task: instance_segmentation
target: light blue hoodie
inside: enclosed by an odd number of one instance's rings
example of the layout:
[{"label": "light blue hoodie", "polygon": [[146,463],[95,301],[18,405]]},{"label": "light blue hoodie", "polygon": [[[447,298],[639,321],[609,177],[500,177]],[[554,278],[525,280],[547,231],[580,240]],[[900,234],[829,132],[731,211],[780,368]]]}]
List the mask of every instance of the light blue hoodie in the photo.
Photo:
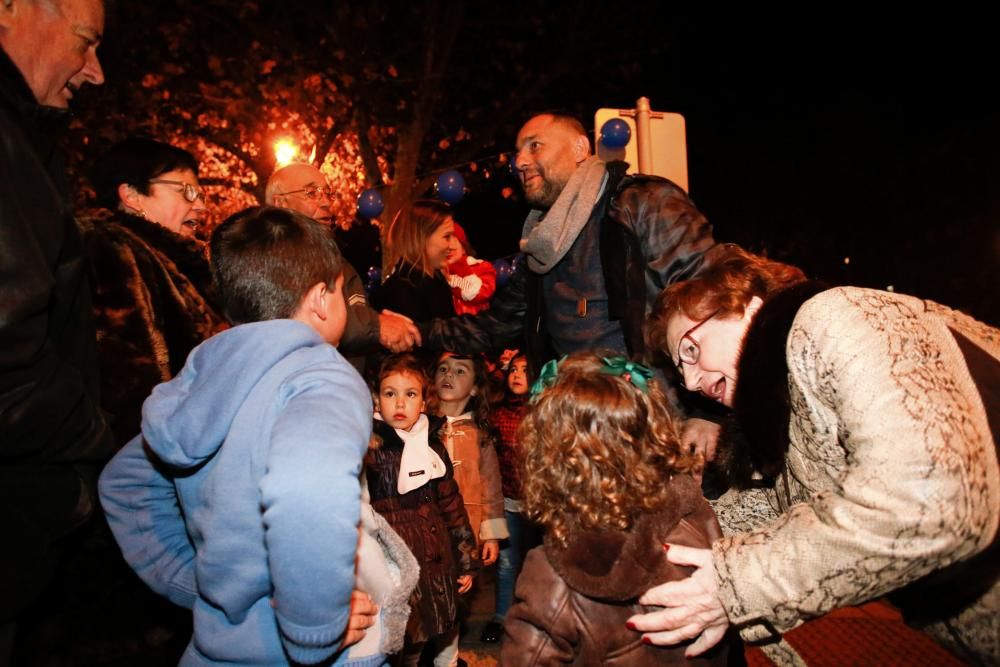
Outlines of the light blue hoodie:
[{"label": "light blue hoodie", "polygon": [[[346,628],[354,576],[360,506],[359,471],[371,432],[371,397],[362,379],[348,362],[307,325],[291,320],[274,320],[238,326],[212,337],[194,350],[178,377],[157,387],[143,406],[143,436],[155,458],[147,455],[141,436],[134,439],[108,464],[100,479],[100,496],[111,527],[127,561],[151,588],[194,612],[194,635],[181,661],[182,665],[285,665],[291,660],[308,663],[331,660]],[[380,655],[353,664],[383,664]],[[346,651],[334,663],[347,663]]]}]

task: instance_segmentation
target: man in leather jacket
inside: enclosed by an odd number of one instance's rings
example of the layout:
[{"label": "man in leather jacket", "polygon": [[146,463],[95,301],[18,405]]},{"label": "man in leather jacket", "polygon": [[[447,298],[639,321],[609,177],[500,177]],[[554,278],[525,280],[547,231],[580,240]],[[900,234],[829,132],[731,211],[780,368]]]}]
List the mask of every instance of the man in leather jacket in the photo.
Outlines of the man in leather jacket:
[{"label": "man in leather jacket", "polygon": [[[590,144],[581,123],[572,117],[547,112],[529,119],[517,136],[515,164],[523,185],[525,197],[534,209],[526,221],[521,243],[528,267],[519,266],[503,289],[496,295],[489,310],[477,315],[435,320],[419,324],[423,341],[429,347],[469,352],[487,351],[518,343],[522,335],[534,368],[548,359],[586,349],[609,348],[637,359],[646,355],[642,326],[656,296],[668,285],[691,278],[710,257],[725,250],[714,242],[711,225],[679,186],[657,176],[625,176],[626,164],[619,162],[604,163],[591,155]],[[702,420],[690,420],[683,440],[700,448],[710,460],[718,428]]]},{"label": "man in leather jacket", "polygon": [[99,465],[109,458],[114,443],[98,406],[95,332],[80,236],[75,227],[66,172],[54,144],[69,124],[68,102],[84,83],[100,85],[104,78],[96,53],[104,23],[103,0],[0,0],[0,516],[5,536],[0,569],[0,662],[7,663],[18,616],[45,588],[56,558],[58,541],[90,516],[95,504],[92,487]]}]

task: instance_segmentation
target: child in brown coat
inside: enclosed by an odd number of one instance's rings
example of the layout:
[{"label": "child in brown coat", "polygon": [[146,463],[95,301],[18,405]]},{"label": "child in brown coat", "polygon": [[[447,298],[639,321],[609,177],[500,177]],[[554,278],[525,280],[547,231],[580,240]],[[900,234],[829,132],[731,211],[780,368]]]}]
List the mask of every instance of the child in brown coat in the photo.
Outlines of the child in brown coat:
[{"label": "child in brown coat", "polygon": [[[650,586],[687,577],[686,571],[666,560],[663,543],[706,547],[722,534],[715,516],[691,475],[702,464],[698,458],[683,451],[664,395],[649,370],[622,357],[602,357],[592,353],[580,353],[545,366],[532,390],[535,400],[519,431],[524,460],[523,492],[526,513],[547,529],[542,547],[529,551],[516,587],[515,603],[506,616],[500,662],[506,666],[553,664],[633,666],[687,664],[683,647],[656,647],[643,643],[641,634],[625,626],[631,615],[648,611],[637,600]],[[726,665],[728,648],[724,641],[716,650],[692,660],[692,664]]]}]

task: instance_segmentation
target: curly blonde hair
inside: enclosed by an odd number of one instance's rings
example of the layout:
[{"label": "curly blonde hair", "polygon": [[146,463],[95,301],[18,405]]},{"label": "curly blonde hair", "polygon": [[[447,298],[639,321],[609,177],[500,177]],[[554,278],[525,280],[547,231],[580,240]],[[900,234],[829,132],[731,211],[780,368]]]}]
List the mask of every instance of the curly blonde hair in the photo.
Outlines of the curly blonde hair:
[{"label": "curly blonde hair", "polygon": [[527,514],[548,529],[551,536],[565,547],[569,533],[576,528],[627,530],[641,514],[658,509],[667,499],[668,478],[672,475],[700,470],[701,458],[683,451],[667,398],[656,380],[648,381],[648,393],[634,386],[626,377],[599,372],[606,367],[601,354],[590,352],[571,355],[559,365],[557,377],[539,396],[522,423],[518,434],[523,451],[524,497]]}]

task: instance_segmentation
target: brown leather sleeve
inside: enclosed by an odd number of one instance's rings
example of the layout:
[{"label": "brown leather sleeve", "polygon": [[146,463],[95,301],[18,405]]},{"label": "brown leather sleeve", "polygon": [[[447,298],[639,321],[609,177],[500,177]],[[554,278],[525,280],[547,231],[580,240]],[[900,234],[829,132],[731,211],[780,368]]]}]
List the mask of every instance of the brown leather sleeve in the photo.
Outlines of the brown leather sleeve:
[{"label": "brown leather sleeve", "polygon": [[506,615],[500,662],[504,667],[536,665],[571,664],[574,660],[579,639],[579,626],[574,620],[568,587],[552,568],[541,547],[532,550],[527,554],[522,571],[517,581],[515,592],[515,602]]},{"label": "brown leather sleeve", "polygon": [[454,479],[449,465],[449,472],[447,476],[436,481],[439,507],[449,531],[455,553],[456,562],[459,575],[471,574],[480,568],[480,563],[476,539],[470,525],[464,502],[457,484]]}]

